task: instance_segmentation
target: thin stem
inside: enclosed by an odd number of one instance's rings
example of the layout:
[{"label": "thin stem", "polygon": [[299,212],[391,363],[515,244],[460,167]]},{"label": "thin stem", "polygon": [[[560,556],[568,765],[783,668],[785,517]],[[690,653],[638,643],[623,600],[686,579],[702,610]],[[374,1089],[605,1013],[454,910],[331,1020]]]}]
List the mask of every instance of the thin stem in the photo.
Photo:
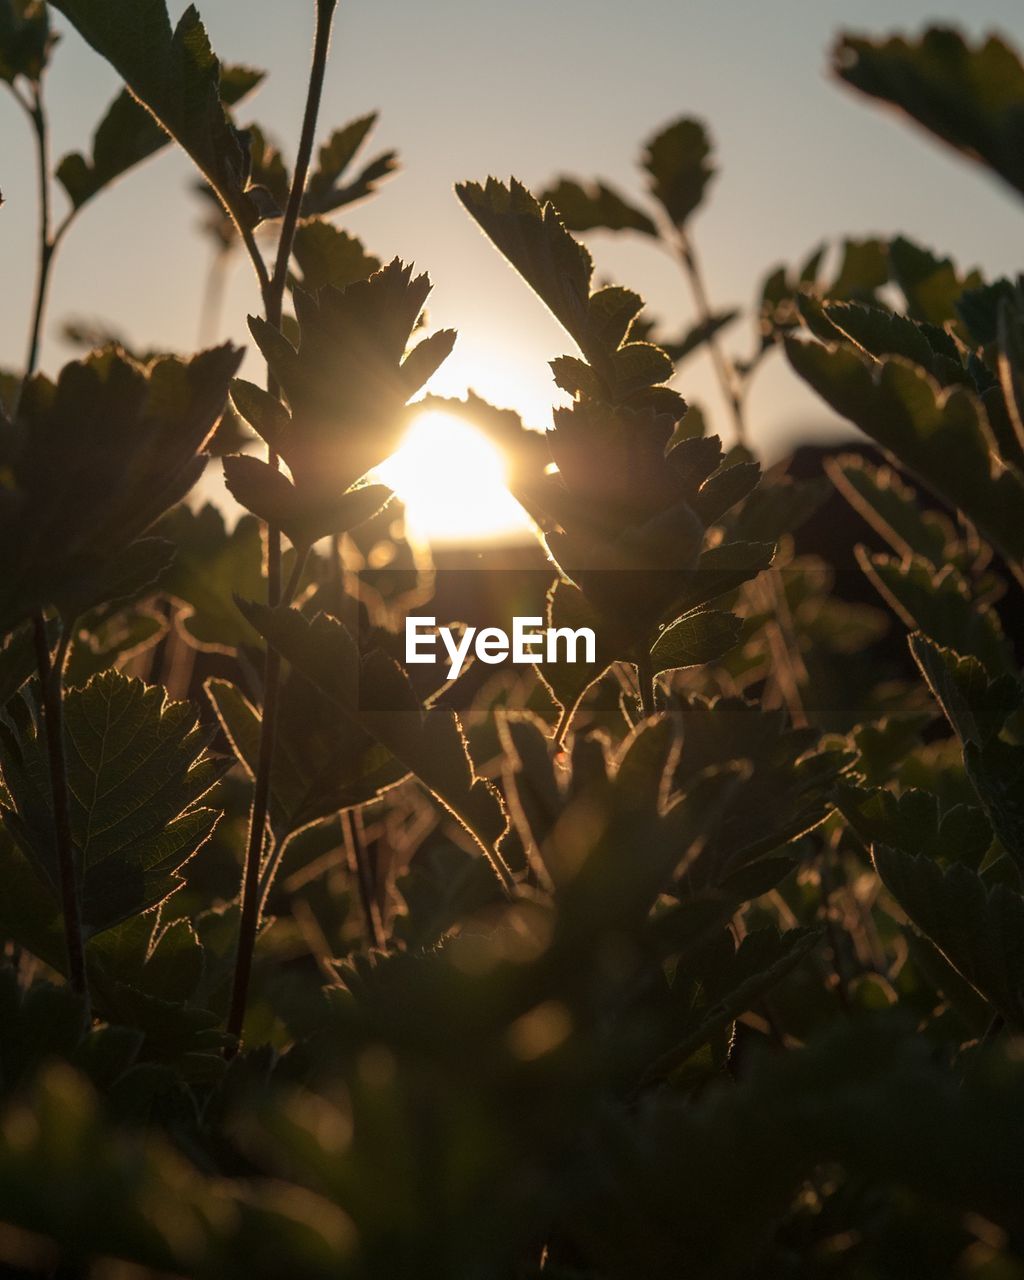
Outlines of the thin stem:
[{"label": "thin stem", "polygon": [[657,710],[655,695],[655,675],[653,669],[653,664],[649,653],[645,647],[641,646],[638,655],[636,664],[642,713],[645,718],[655,715]]},{"label": "thin stem", "polygon": [[57,242],[51,235],[50,191],[49,180],[49,133],[40,86],[36,84],[28,111],[36,144],[39,202],[39,243],[36,288],[24,375],[25,381],[35,372],[38,361],[42,328],[46,307],[51,270]]},{"label": "thin stem", "polygon": [[369,943],[373,948],[378,949],[382,946],[383,931],[377,900],[377,891],[375,871],[371,865],[362,832],[355,823],[351,810],[343,810],[340,815],[344,841],[349,868],[356,880]]},{"label": "thin stem", "polygon": [[314,141],[326,69],[333,15],[338,0],[317,0],[313,56],[306,103],[292,183],[282,223],[274,270],[270,285],[270,293],[266,318],[273,325],[280,327],[283,297],[296,229],[301,212]]},{"label": "thin stem", "polygon": [[63,728],[62,679],[70,636],[70,627],[63,629],[55,657],[51,662],[44,617],[38,613],[33,621],[37,668],[42,699],[43,725],[46,740],[59,881],[69,978],[72,989],[82,996],[86,1003],[87,1016],[89,999],[79,895],[79,860],[74,845],[71,825]]},{"label": "thin stem", "polygon": [[712,330],[713,314],[701,266],[691,239],[683,228],[674,228],[671,245],[686,274],[700,323],[708,329],[707,345],[721,390],[732,417],[738,441],[742,444],[746,442],[746,427],[743,410],[740,377],[731,359]]},{"label": "thin stem", "polygon": [[[264,705],[245,864],[243,874],[238,945],[227,1031],[240,1043],[246,1008],[261,903],[260,878],[266,833],[280,691],[281,661],[278,653],[268,643],[264,669]],[[298,152],[280,237],[273,276],[265,283],[266,270],[251,233],[243,231],[243,239],[260,276],[266,319],[280,329],[287,271],[303,199],[325,75],[331,24],[337,0],[317,0],[314,48]],[[288,604],[301,575],[301,555],[283,596],[281,590],[281,536],[278,528],[267,524],[267,596],[269,605]],[[271,449],[267,455],[271,466],[278,467],[278,457]],[[272,376],[267,383],[275,391]]]},{"label": "thin stem", "polygon": [[[238,945],[227,1031],[240,1041],[247,1001],[254,949],[263,907],[270,889],[277,863],[272,854],[264,869],[263,854],[267,832],[270,791],[280,694],[281,657],[268,643],[264,671],[264,704],[241,896],[241,910]],[[308,549],[297,550],[294,567],[281,603],[290,605],[305,567]],[[282,853],[284,841],[279,841]]]}]

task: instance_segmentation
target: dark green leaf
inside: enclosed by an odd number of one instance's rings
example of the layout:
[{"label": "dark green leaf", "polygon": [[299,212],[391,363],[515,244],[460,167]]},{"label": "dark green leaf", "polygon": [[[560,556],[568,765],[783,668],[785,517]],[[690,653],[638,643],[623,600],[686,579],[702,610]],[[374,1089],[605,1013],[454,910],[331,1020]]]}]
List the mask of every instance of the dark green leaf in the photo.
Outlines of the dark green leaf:
[{"label": "dark green leaf", "polygon": [[999,36],[990,35],[982,42],[969,45],[961,33],[949,27],[932,26],[918,39],[894,35],[883,41],[844,35],[835,48],[834,63],[837,73],[857,90],[895,105],[953,147],[987,165],[1018,191],[1024,193],[1024,70],[1017,56]]},{"label": "dark green leaf", "polygon": [[257,204],[247,193],[249,165],[246,143],[229,120],[221,93],[221,70],[194,5],[187,8],[173,31],[164,0],[53,0],[54,6],[69,19],[86,41],[115,68],[133,95],[192,158],[240,226],[250,228],[261,219]]},{"label": "dark green leaf", "polygon": [[667,127],[647,143],[642,162],[651,179],[651,191],[676,226],[681,228],[701,203],[706,188],[715,171],[711,163],[711,144],[704,125],[696,119],[684,118]]},{"label": "dark green leaf", "polygon": [[658,235],[656,225],[643,211],[631,205],[615,189],[600,181],[587,185],[569,177],[564,177],[539,197],[541,203],[551,202],[557,210],[565,226],[573,232],[585,232],[597,229],[614,231],[631,230],[653,237]]},{"label": "dark green leaf", "polygon": [[[73,841],[80,857],[83,926],[91,936],[163,901],[182,883],[180,869],[209,837],[220,814],[199,804],[227,767],[204,754],[211,734],[196,727],[196,712],[188,704],[166,702],[164,692],[112,671],[94,677],[84,689],[71,689],[65,696],[66,747]],[[3,819],[25,856],[52,891],[56,910],[57,867],[46,749],[39,724],[33,721],[19,733],[0,726],[4,779],[15,808],[4,808]]]}]

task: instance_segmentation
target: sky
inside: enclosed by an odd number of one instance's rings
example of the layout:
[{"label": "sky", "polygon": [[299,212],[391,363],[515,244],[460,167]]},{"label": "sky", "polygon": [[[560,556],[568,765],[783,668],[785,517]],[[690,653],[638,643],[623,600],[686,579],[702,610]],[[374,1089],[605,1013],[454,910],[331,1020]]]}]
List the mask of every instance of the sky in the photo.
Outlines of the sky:
[{"label": "sky", "polygon": [[[373,143],[400,152],[402,170],[371,200],[339,218],[384,261],[397,254],[431,274],[430,324],[459,330],[455,353],[432,388],[456,396],[470,386],[543,428],[558,397],[546,361],[573,348],[571,342],[475,227],[452,193],[455,181],[513,174],[537,190],[561,173],[605,177],[641,199],[644,184],[635,164],[645,139],[681,114],[705,119],[715,142],[718,175],[692,227],[715,306],[750,306],[771,266],[800,260],[821,239],[902,232],[992,276],[1020,269],[1024,208],[983,173],[902,121],[836,83],[827,73],[828,50],[840,29],[879,34],[919,29],[930,20],[953,22],[976,35],[994,29],[1024,46],[1024,10],[1017,0],[857,0],[632,0],[627,4],[585,0],[341,0],[324,96],[321,134],[373,109],[381,113]],[[41,364],[51,374],[74,354],[59,334],[70,317],[101,321],[142,345],[186,352],[197,348],[202,294],[211,256],[187,158],[168,149],[92,203],[66,240],[56,267]],[[220,57],[268,69],[268,80],[239,113],[240,122],[257,121],[293,156],[302,111],[312,32],[313,0],[205,0],[199,8]],[[0,366],[16,369],[23,360],[34,270],[35,182],[27,124],[10,96],[0,95],[0,345]],[[56,50],[48,85],[55,157],[84,147],[118,85],[113,72],[70,30]],[[768,457],[827,426],[827,415],[776,356],[759,374],[749,404],[752,439]],[[637,237],[590,237],[600,277],[637,288],[676,331],[693,317],[685,285],[667,260]],[[230,272],[220,337],[246,341],[245,314],[259,307],[250,269],[239,254]],[[706,405],[715,429],[729,430],[704,358],[686,364],[678,384],[686,397]],[[729,345],[742,356],[753,343],[751,320],[733,328]]]}]

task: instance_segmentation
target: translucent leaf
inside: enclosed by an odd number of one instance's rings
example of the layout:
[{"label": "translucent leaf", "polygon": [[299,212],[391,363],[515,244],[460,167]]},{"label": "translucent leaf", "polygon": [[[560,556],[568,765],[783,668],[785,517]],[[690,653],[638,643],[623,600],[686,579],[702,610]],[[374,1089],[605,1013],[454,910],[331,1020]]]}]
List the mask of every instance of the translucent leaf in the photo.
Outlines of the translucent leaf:
[{"label": "translucent leaf", "polygon": [[[65,737],[73,840],[80,866],[83,926],[90,936],[165,900],[182,882],[180,869],[209,837],[220,815],[199,803],[228,766],[204,754],[211,735],[197,727],[196,711],[186,703],[166,702],[164,691],[109,670],[65,694]],[[4,778],[14,806],[3,810],[3,820],[34,869],[53,890],[56,910],[56,851],[46,750],[39,724],[32,717],[19,732],[0,726]]]},{"label": "translucent leaf", "polygon": [[[91,158],[77,152],[66,154],[57,166],[56,175],[76,210],[81,208],[99,192],[137,164],[163,149],[172,139],[152,114],[127,90],[121,90],[94,133]],[[222,101],[229,106],[239,102],[261,82],[264,74],[244,67],[221,67],[220,72],[220,93]]]},{"label": "translucent leaf", "polygon": [[221,93],[221,70],[194,5],[187,8],[173,31],[164,0],[54,0],[54,7],[67,17],[87,42],[116,69],[131,93],[188,153],[241,227],[252,227],[260,220],[258,206],[247,194],[249,163],[245,141],[229,120]]}]

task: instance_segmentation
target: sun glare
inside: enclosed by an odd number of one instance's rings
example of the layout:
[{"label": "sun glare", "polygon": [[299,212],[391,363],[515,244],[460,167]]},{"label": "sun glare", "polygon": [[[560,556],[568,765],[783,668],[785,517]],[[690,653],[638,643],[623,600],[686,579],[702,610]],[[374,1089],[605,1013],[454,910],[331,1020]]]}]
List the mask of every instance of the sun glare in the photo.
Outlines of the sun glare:
[{"label": "sun glare", "polygon": [[393,489],[405,505],[410,534],[431,543],[519,542],[530,535],[532,522],[507,489],[504,464],[500,452],[479,430],[454,415],[438,411],[425,411],[415,419],[400,448],[376,470],[379,479]]}]

